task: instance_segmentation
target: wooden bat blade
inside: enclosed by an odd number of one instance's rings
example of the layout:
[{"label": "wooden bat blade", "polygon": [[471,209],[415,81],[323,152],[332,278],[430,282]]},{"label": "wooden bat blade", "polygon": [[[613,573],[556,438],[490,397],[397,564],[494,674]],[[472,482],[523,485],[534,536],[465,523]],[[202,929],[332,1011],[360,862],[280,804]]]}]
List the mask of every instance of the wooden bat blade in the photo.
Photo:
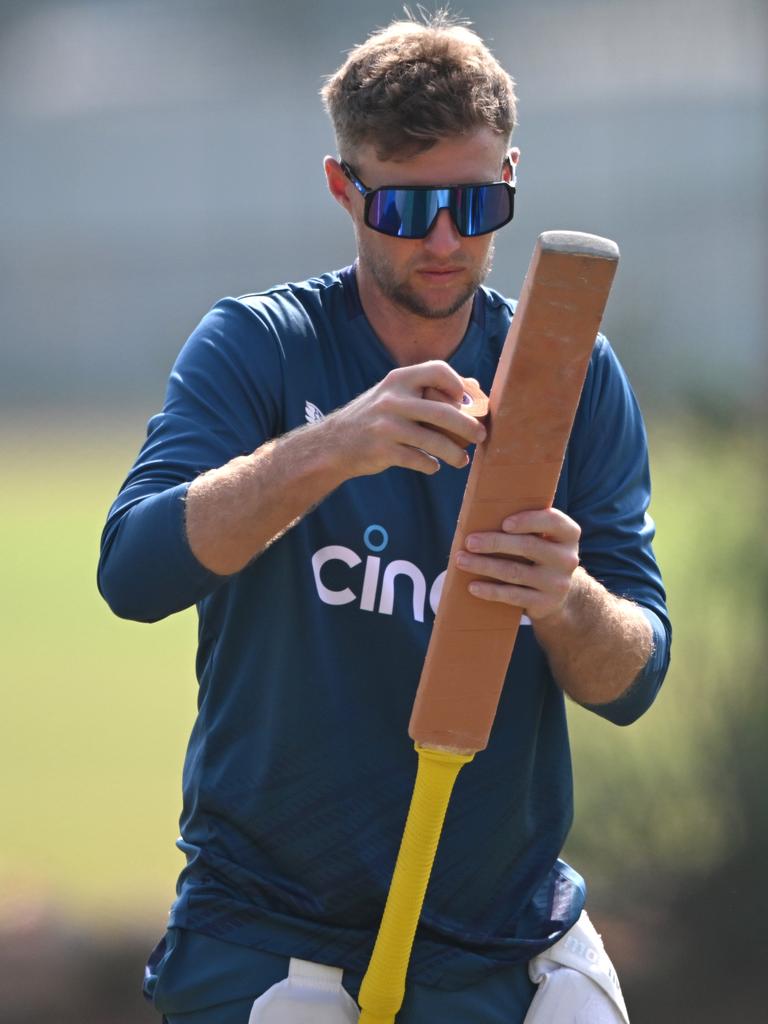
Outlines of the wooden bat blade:
[{"label": "wooden bat blade", "polygon": [[450,555],[449,565],[409,726],[410,737],[423,746],[471,753],[486,748],[521,617],[521,609],[472,598],[467,589],[471,577],[455,568],[455,557],[470,532],[500,529],[505,517],[517,511],[551,507],[588,364],[619,258],[618,246],[610,240],[575,232],[551,231],[539,236],[491,389],[487,439],[475,452]]}]

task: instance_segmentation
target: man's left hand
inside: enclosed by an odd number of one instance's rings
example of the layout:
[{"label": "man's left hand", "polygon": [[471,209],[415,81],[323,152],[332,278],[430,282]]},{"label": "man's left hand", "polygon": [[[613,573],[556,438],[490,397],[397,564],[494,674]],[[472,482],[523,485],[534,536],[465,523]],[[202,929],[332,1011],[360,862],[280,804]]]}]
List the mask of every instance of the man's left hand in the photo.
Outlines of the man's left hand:
[{"label": "man's left hand", "polygon": [[464,549],[457,554],[456,563],[461,570],[484,579],[473,580],[469,585],[470,592],[481,599],[500,602],[521,607],[532,621],[546,618],[562,611],[570,594],[574,575],[579,565],[579,543],[581,531],[577,523],[560,511],[551,509],[521,512],[505,518],[500,532],[476,532],[467,536]]}]

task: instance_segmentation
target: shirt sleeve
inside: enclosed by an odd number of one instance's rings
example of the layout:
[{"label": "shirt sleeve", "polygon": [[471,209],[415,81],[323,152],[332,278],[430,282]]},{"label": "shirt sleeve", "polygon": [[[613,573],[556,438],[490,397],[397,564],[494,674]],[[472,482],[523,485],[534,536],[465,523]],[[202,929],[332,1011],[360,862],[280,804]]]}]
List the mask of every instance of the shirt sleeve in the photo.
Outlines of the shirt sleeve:
[{"label": "shirt sleeve", "polygon": [[191,605],[208,595],[227,579],[206,569],[193,555],[186,536],[185,503],[188,486],[199,474],[252,451],[282,431],[282,364],[280,343],[265,318],[255,309],[234,299],[224,299],[213,307],[186,342],[172,369],[162,411],[149,421],[146,440],[109,513],[102,537],[98,574],[99,590],[116,615],[150,623]]},{"label": "shirt sleeve", "polygon": [[650,707],[662,683],[669,663],[671,632],[661,574],[651,546],[656,528],[648,513],[651,492],[646,433],[641,414],[630,385],[608,341],[600,335],[596,345],[590,374],[577,417],[573,437],[578,438],[569,455],[568,513],[581,527],[580,558],[585,570],[614,594],[631,600],[642,608],[653,630],[653,651],[646,665],[629,689],[614,702],[584,706],[616,724],[630,724]]}]

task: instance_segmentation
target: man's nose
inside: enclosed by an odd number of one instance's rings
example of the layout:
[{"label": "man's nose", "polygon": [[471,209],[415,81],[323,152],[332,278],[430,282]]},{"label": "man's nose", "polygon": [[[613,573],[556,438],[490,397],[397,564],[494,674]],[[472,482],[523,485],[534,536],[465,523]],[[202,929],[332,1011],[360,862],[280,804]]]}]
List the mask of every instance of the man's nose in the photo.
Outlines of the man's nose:
[{"label": "man's nose", "polygon": [[448,256],[461,247],[461,238],[448,209],[444,208],[439,211],[431,229],[425,240],[425,246],[433,255]]}]

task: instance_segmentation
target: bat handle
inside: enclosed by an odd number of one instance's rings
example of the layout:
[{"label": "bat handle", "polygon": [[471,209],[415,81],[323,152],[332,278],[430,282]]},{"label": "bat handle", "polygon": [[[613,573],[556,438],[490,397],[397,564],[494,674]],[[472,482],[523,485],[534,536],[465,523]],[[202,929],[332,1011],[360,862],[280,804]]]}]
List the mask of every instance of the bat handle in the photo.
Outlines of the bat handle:
[{"label": "bat handle", "polygon": [[405,980],[413,943],[447,808],[456,778],[462,766],[472,760],[474,753],[463,754],[424,748],[417,743],[418,769],[409,811],[381,923],[370,962],[361,986],[358,999],[361,1009],[359,1024],[393,1024],[404,998]]}]

